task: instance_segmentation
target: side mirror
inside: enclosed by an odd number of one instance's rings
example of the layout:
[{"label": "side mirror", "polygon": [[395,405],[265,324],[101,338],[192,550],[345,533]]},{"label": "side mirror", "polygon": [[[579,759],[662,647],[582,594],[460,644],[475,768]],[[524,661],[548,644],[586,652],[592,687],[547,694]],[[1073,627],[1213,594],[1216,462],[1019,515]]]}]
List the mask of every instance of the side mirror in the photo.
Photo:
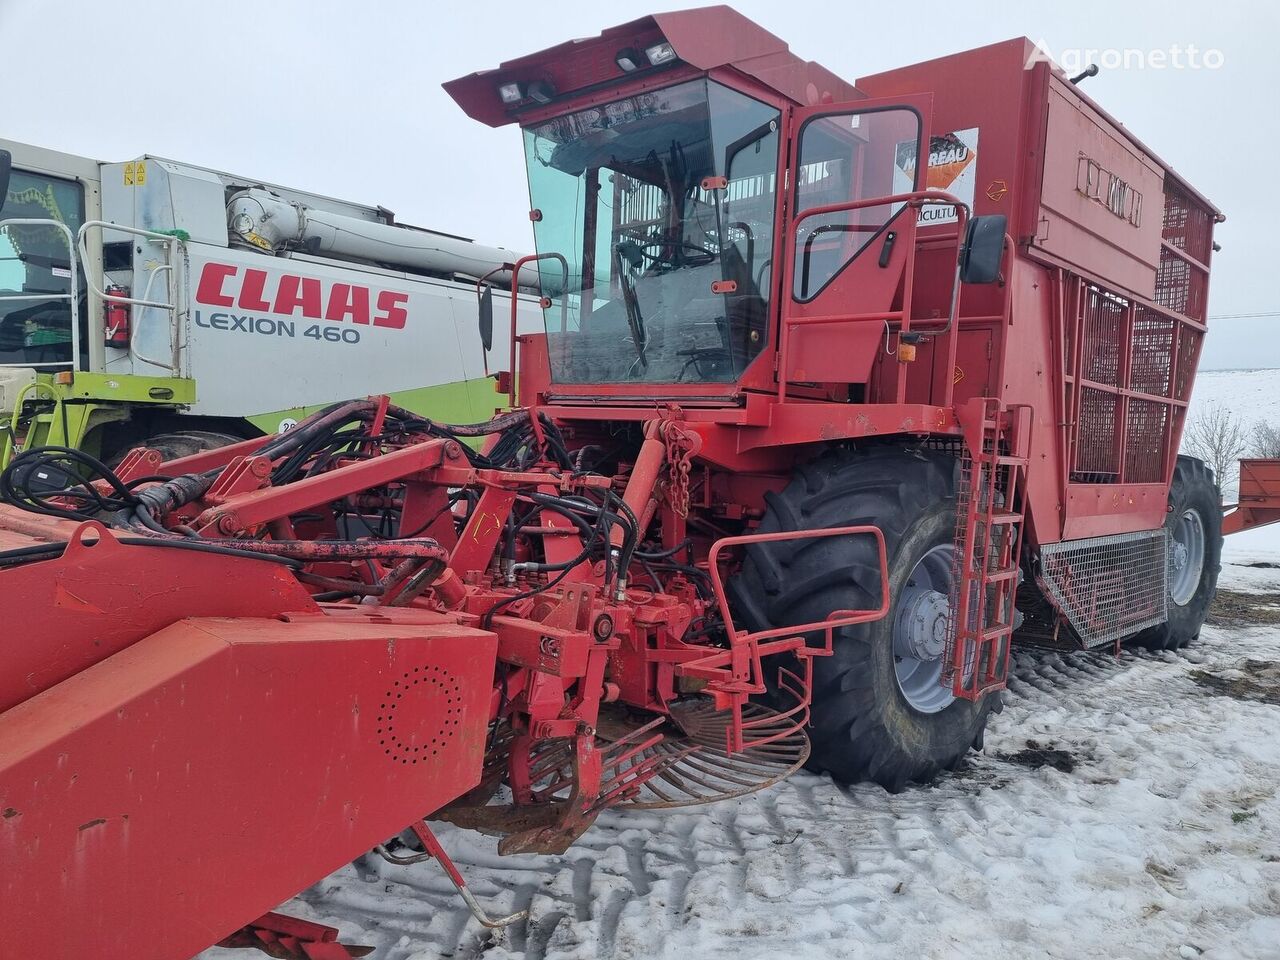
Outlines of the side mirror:
[{"label": "side mirror", "polygon": [[998,280],[1003,254],[1004,241],[1007,229],[1007,219],[1005,215],[987,215],[972,218],[968,223],[960,262],[960,278],[962,283],[979,284],[989,284]]},{"label": "side mirror", "polygon": [[478,323],[480,336],[485,353],[491,351],[493,339],[493,325],[494,321],[492,287],[486,285],[479,297],[479,316]]},{"label": "side mirror", "polygon": [[0,211],[4,207],[7,196],[12,166],[12,157],[10,152],[6,150],[0,150]]}]

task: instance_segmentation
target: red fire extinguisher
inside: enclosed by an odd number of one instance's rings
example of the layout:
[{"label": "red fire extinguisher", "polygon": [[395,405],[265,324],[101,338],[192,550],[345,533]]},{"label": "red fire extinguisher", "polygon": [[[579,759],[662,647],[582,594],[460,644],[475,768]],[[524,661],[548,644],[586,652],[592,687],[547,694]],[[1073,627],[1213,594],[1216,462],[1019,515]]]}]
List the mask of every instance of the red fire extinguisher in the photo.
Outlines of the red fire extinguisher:
[{"label": "red fire extinguisher", "polygon": [[[105,344],[110,347],[123,348],[128,349],[130,342],[130,308],[128,304],[107,300],[104,304],[104,320]],[[108,296],[126,298],[130,295],[127,288],[117,285],[108,285],[105,292]]]}]

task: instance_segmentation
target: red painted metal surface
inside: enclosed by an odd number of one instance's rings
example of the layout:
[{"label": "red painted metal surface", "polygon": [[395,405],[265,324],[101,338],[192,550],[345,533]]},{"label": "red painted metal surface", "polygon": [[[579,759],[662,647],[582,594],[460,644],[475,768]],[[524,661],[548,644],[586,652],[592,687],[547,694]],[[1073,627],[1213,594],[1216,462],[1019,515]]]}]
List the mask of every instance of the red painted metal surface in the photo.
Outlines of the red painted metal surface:
[{"label": "red painted metal surface", "polygon": [[292,618],[198,618],[178,621],[0,715],[0,860],[0,954],[13,957],[37,944],[52,956],[91,956],[108,959],[187,958],[404,827],[407,822],[463,793],[479,780],[496,642],[492,635],[423,611],[382,611],[371,617],[357,611]]},{"label": "red painted metal surface", "polygon": [[[288,612],[316,612],[316,604],[285,566],[268,561],[251,561],[120,542],[97,523],[74,528],[62,521],[31,517],[51,539],[69,538],[62,557],[3,571],[4,595],[24,600],[6,607],[7,630],[22,643],[5,644],[0,672],[0,711],[13,707],[121,651],[155,631],[186,617],[219,616],[272,617]],[[5,515],[0,523],[7,525],[15,518]]]},{"label": "red painted metal surface", "polygon": [[353,947],[338,942],[338,929],[273,912],[269,912],[219,942],[219,946],[230,948],[248,948],[257,949],[270,956],[292,960],[346,960],[367,955],[372,948]]},{"label": "red painted metal surface", "polygon": [[1234,509],[1224,515],[1222,532],[1229,534],[1280,521],[1280,460],[1250,459],[1240,461],[1239,497]]}]

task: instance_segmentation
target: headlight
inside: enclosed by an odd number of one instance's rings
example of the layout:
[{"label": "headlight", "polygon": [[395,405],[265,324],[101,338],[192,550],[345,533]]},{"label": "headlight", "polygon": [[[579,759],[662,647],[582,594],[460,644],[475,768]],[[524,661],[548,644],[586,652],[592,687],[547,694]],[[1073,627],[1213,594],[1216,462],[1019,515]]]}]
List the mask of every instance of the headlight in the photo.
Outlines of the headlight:
[{"label": "headlight", "polygon": [[667,41],[645,48],[645,54],[650,64],[656,66],[676,60],[676,54],[672,45]]},{"label": "headlight", "polygon": [[515,104],[526,98],[525,85],[518,82],[511,82],[499,85],[498,90],[499,95],[503,103],[510,104]]}]

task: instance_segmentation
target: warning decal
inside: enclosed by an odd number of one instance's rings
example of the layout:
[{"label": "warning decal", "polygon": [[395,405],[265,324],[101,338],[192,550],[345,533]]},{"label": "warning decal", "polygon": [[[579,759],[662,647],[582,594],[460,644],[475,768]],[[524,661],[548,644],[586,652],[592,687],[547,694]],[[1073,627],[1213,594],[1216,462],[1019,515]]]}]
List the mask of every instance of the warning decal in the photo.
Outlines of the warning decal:
[{"label": "warning decal", "polygon": [[[973,206],[978,152],[979,128],[972,128],[930,137],[928,169],[923,188],[947,192],[968,204]],[[916,159],[916,141],[903,141],[896,146],[895,192],[910,192],[913,188]],[[953,207],[940,205],[927,205],[920,210],[919,221],[921,226],[956,222],[957,217]]]}]

